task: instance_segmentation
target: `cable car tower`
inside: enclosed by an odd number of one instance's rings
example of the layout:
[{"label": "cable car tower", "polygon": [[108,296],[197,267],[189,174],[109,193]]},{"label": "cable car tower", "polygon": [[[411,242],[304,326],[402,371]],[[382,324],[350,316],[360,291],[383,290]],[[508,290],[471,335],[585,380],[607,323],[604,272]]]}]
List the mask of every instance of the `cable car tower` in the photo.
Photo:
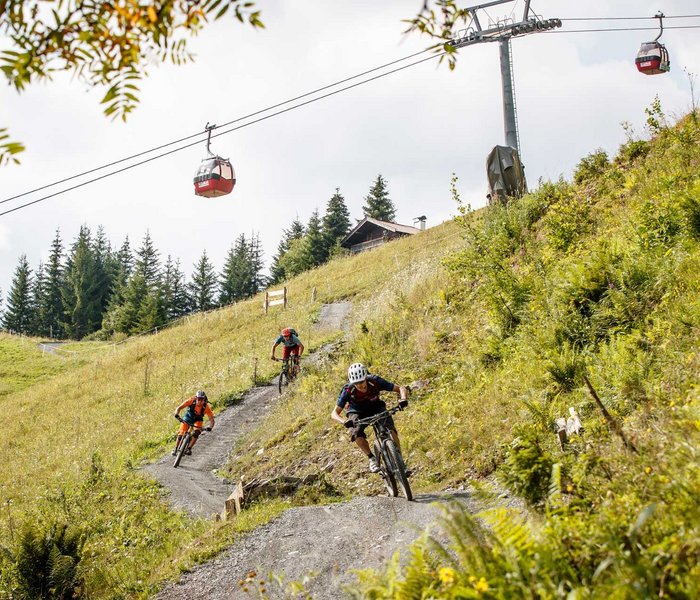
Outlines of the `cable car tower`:
[{"label": "cable car tower", "polygon": [[516,106],[513,76],[513,67],[510,43],[512,37],[542,32],[562,26],[561,19],[543,19],[531,9],[531,0],[525,0],[521,21],[515,21],[512,17],[490,23],[487,29],[482,28],[479,13],[487,8],[516,1],[517,0],[493,0],[466,9],[470,18],[467,28],[458,32],[458,37],[448,43],[456,49],[484,42],[498,42],[500,49],[500,60],[503,96],[504,127],[506,144],[520,153]]}]

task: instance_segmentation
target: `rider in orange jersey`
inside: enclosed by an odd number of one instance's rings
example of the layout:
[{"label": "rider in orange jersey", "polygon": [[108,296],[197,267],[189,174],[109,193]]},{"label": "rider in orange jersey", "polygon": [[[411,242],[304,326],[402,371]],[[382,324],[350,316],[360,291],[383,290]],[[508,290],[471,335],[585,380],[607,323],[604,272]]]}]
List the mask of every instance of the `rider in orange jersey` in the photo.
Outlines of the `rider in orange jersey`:
[{"label": "rider in orange jersey", "polygon": [[178,447],[182,438],[188,430],[188,425],[193,426],[194,430],[189,446],[186,451],[186,454],[190,454],[202,430],[204,415],[208,418],[208,426],[205,430],[210,431],[213,429],[215,422],[214,414],[210,407],[206,393],[202,390],[198,390],[194,396],[185,401],[176,408],[175,416],[179,419],[179,414],[183,409],[188,408],[182,420],[184,421],[181,425],[177,435],[176,446],[171,455],[175,455]]}]

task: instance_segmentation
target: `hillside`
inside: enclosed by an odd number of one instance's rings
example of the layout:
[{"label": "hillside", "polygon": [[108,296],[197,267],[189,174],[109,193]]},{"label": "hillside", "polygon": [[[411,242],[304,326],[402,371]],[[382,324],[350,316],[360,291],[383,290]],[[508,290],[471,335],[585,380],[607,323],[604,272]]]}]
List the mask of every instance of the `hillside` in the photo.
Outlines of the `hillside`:
[{"label": "hillside", "polygon": [[[381,285],[388,271],[410,275],[419,265],[429,272],[437,270],[442,255],[461,241],[453,222],[423,233],[420,239],[390,244],[371,255],[343,258],[287,282],[290,304],[286,312],[274,308],[265,316],[261,296],[211,313],[195,315],[157,335],[132,338],[125,343],[103,345],[85,354],[76,368],[0,398],[0,406],[17,417],[7,424],[8,451],[22,463],[22,477],[12,469],[3,469],[0,478],[6,510],[0,517],[0,526],[8,553],[0,553],[0,593],[16,590],[23,568],[31,572],[39,559],[26,548],[40,549],[38,540],[61,535],[55,524],[67,524],[86,538],[79,574],[90,597],[125,597],[154,590],[160,580],[217,551],[241,532],[271,518],[290,503],[276,500],[256,506],[234,523],[192,522],[187,515],[173,512],[160,489],[135,470],[144,461],[159,457],[171,443],[175,430],[172,412],[179,402],[199,388],[206,389],[216,411],[237,402],[254,381],[268,381],[279,367],[268,358],[271,344],[281,327],[291,322],[302,336],[309,352],[341,336],[341,331],[312,327],[324,302],[367,297]],[[316,301],[312,302],[312,288],[316,287]],[[313,495],[297,502],[314,501]]]},{"label": "hillside", "polygon": [[[260,297],[188,320],[168,330],[91,353],[82,365],[0,398],[0,406],[18,417],[7,424],[8,448],[22,472],[3,468],[0,478],[6,509],[0,517],[3,544],[12,554],[0,553],[0,594],[16,590],[46,534],[68,547],[71,536],[55,525],[65,523],[85,539],[78,575],[85,595],[92,598],[143,597],[180,572],[226,548],[236,538],[291,506],[382,492],[343,429],[328,418],[349,363],[362,360],[375,372],[400,383],[425,382],[397,421],[416,492],[484,488],[484,505],[489,503],[487,482],[496,482],[529,504],[528,520],[503,510],[487,511],[477,520],[454,507],[446,522],[454,543],[454,553],[428,552],[420,544],[404,555],[408,565],[362,574],[356,595],[371,597],[567,597],[698,597],[700,576],[700,464],[700,387],[700,127],[692,114],[671,128],[651,109],[649,119],[652,140],[629,140],[612,161],[600,150],[582,159],[572,181],[547,182],[519,201],[474,212],[462,204],[458,220],[358,256],[341,258],[288,282],[290,309],[263,314]],[[338,349],[318,367],[310,367],[267,419],[236,443],[225,473],[232,479],[323,473],[321,484],[301,488],[295,495],[259,500],[231,523],[194,520],[169,508],[160,489],[142,478],[134,468],[163,454],[174,432],[172,410],[187,393],[204,386],[218,409],[237,402],[253,380],[270,378],[277,366],[267,358],[274,333],[286,323],[294,324],[311,351],[332,340]],[[340,331],[313,328],[321,304],[341,299],[353,302],[351,333],[345,341]],[[571,408],[579,414],[585,430],[560,448],[554,423]]]}]

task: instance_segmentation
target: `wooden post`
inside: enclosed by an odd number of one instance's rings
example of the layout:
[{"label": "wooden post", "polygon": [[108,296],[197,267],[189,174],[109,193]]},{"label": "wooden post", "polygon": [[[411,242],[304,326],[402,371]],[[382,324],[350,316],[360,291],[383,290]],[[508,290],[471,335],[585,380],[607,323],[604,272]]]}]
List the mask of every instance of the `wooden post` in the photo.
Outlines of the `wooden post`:
[{"label": "wooden post", "polygon": [[287,307],[287,289],[286,285],[283,289],[283,308],[286,309]]},{"label": "wooden post", "polygon": [[315,286],[312,289],[311,302],[314,303],[316,302],[317,290]]},{"label": "wooden post", "polygon": [[244,496],[242,481],[239,481],[235,488],[225,502],[225,518],[227,519],[233,516],[240,514]]},{"label": "wooden post", "polygon": [[266,316],[268,314],[269,300],[269,292],[266,291],[265,293],[264,308]]}]

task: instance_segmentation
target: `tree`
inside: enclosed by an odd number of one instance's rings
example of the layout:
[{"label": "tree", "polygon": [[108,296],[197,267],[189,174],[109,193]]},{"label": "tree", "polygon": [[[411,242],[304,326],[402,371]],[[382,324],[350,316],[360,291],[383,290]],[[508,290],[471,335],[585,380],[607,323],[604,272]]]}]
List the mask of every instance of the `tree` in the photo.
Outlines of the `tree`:
[{"label": "tree", "polygon": [[26,255],[21,255],[16,269],[8,296],[6,309],[3,315],[2,325],[6,330],[21,334],[29,334],[30,332],[33,318],[34,308],[32,304],[31,289],[31,270],[28,263]]},{"label": "tree", "polygon": [[151,292],[158,286],[160,271],[158,251],[156,250],[150,237],[150,234],[147,230],[141,246],[137,252],[137,256],[134,268],[134,273],[141,275],[145,281],[148,291]]},{"label": "tree", "polygon": [[309,266],[306,268],[312,268],[321,264],[326,260],[327,256],[325,242],[321,227],[321,222],[318,210],[315,210],[312,214],[306,228],[306,234],[303,239],[305,243],[305,248],[306,260]]},{"label": "tree", "polygon": [[179,260],[173,261],[169,254],[164,267],[161,288],[161,293],[167,321],[179,318],[189,312],[191,302],[187,290],[184,273],[181,270]]},{"label": "tree", "polygon": [[39,334],[54,337],[62,337],[63,333],[60,323],[64,320],[62,297],[61,291],[64,284],[63,251],[63,246],[59,229],[57,229],[55,238],[52,243],[50,255],[45,270],[45,278],[42,295],[38,300],[38,310],[40,318]]},{"label": "tree", "polygon": [[[251,0],[164,0],[157,2],[138,0],[123,0],[119,2],[87,2],[79,0],[0,0],[0,33],[6,40],[12,40],[13,46],[0,52],[0,68],[11,85],[19,92],[35,81],[50,79],[55,71],[67,71],[90,86],[106,88],[102,101],[105,115],[125,120],[138,104],[138,83],[147,73],[147,67],[156,62],[171,62],[178,65],[192,61],[193,57],[188,50],[184,36],[196,34],[209,22],[220,18],[229,12],[239,21],[262,29],[259,13]],[[24,149],[21,143],[10,141],[6,128],[0,128],[0,166],[8,162],[17,162],[15,156]]]},{"label": "tree", "polygon": [[101,316],[106,310],[112,293],[113,279],[115,275],[116,266],[113,261],[111,246],[105,235],[103,227],[99,225],[93,243],[93,251],[95,262],[95,271],[97,300],[99,303]]},{"label": "tree", "polygon": [[289,229],[283,230],[283,236],[278,245],[278,249],[277,253],[273,258],[270,270],[270,283],[277,283],[283,280],[289,276],[285,271],[281,264],[284,255],[289,251],[291,244],[294,240],[302,238],[304,234],[304,227],[297,217],[292,223]]},{"label": "tree", "polygon": [[38,267],[35,271],[31,288],[31,299],[33,311],[32,314],[31,335],[46,335],[42,326],[43,322],[42,309],[40,302],[44,294],[46,283],[46,271],[43,263],[41,261]]},{"label": "tree", "polygon": [[221,276],[219,303],[225,305],[251,296],[255,285],[255,275],[250,254],[250,244],[242,233],[229,250]]},{"label": "tree", "polygon": [[263,275],[264,261],[264,254],[260,238],[258,233],[252,233],[249,245],[249,254],[252,276],[252,285],[250,291],[250,296],[254,295],[264,288],[267,282],[267,278]]},{"label": "tree", "polygon": [[81,226],[78,237],[73,245],[71,254],[68,258],[62,290],[62,298],[64,318],[61,324],[70,338],[79,339],[97,330],[102,322],[102,314],[98,291],[99,284],[96,271],[96,264],[91,242],[91,234],[88,226]]},{"label": "tree", "polygon": [[350,214],[345,202],[344,198],[337,187],[335,193],[328,202],[322,225],[322,230],[326,252],[326,258],[332,254],[333,250],[337,245],[346,235],[350,227]]},{"label": "tree", "polygon": [[193,309],[196,311],[204,311],[209,310],[215,307],[216,303],[215,299],[218,285],[214,268],[208,258],[205,250],[199,260],[194,266],[194,272],[192,276],[192,280],[189,285],[190,295],[192,302]]},{"label": "tree", "polygon": [[370,189],[368,196],[364,198],[366,204],[363,208],[364,215],[379,220],[393,222],[396,217],[396,211],[392,201],[390,200],[386,186],[386,182],[380,173]]}]

